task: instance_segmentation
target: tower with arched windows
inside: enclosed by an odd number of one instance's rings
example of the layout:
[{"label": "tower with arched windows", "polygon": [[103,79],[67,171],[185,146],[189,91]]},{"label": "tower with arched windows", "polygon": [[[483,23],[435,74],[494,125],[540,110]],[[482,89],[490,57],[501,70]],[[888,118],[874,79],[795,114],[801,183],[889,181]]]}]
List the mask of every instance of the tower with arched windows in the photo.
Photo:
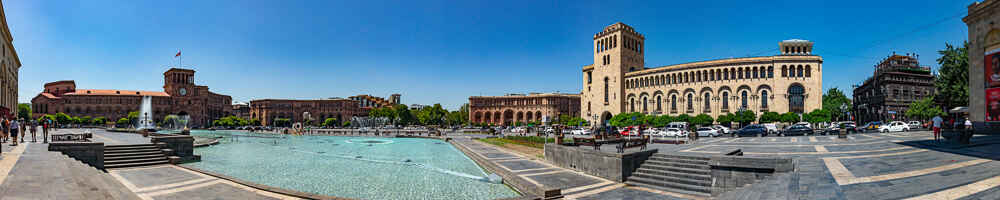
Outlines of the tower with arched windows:
[{"label": "tower with arched windows", "polygon": [[[606,27],[600,32],[593,36],[593,52],[594,64],[584,66],[584,81],[581,104],[582,117],[593,122],[594,120],[602,121],[620,113],[629,111],[625,105],[625,93],[623,85],[623,80],[625,73],[644,70],[644,36],[626,24],[619,22]],[[647,109],[649,106],[636,106],[640,109]]]}]

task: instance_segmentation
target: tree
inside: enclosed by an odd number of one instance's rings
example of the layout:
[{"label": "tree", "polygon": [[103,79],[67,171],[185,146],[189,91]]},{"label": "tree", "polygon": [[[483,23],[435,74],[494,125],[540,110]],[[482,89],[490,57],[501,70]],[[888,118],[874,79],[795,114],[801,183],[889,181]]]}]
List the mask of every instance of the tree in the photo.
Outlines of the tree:
[{"label": "tree", "polygon": [[741,127],[745,125],[753,122],[756,121],[756,114],[751,110],[746,110],[742,111],[738,111],[735,115],[736,115],[736,117],[734,121],[736,121],[740,123]]},{"label": "tree", "polygon": [[589,124],[587,121],[580,117],[571,117],[573,118],[569,119],[565,125],[570,126],[589,126]]},{"label": "tree", "polygon": [[938,74],[935,78],[934,82],[937,92],[934,97],[935,101],[943,103],[946,109],[968,105],[969,94],[968,83],[969,78],[968,71],[969,66],[968,59],[968,48],[969,44],[966,40],[961,48],[956,48],[951,45],[946,43],[946,49],[937,52],[943,57],[936,59],[940,66],[938,70]]},{"label": "tree", "polygon": [[292,125],[291,124],[291,120],[288,118],[276,118],[274,121],[274,126],[280,127],[284,127]]},{"label": "tree", "polygon": [[98,117],[93,119],[93,124],[98,125],[102,125],[106,123],[106,118],[104,117]]},{"label": "tree", "polygon": [[686,114],[681,114],[676,117],[675,116],[673,122],[686,122],[690,123],[691,121],[691,116]]},{"label": "tree", "polygon": [[800,121],[801,120],[799,114],[792,112],[788,112],[781,115],[780,120],[782,122],[791,124],[792,123],[796,123]]},{"label": "tree", "polygon": [[94,119],[90,116],[85,116],[80,118],[80,124],[88,125],[93,123],[92,119]]},{"label": "tree", "polygon": [[322,126],[329,127],[333,127],[338,125],[337,123],[337,119],[335,118],[326,118],[322,124]]},{"label": "tree", "polygon": [[351,122],[349,121],[344,121],[342,125],[344,127],[346,127],[351,126]]},{"label": "tree", "polygon": [[714,119],[710,116],[706,114],[700,114],[691,119],[692,123],[692,124],[696,125],[703,126],[711,125],[714,121]]},{"label": "tree", "polygon": [[[849,119],[850,118],[846,115],[852,107],[852,103],[850,99],[840,90],[836,87],[830,88],[822,98],[822,109],[828,111],[833,115],[832,117],[841,120]],[[847,105],[844,109],[840,109],[843,105]]]},{"label": "tree", "polygon": [[17,117],[21,119],[31,119],[32,112],[31,105],[27,103],[21,103],[17,105]]},{"label": "tree", "polygon": [[652,125],[655,127],[664,127],[668,125],[669,125],[669,123],[673,122],[674,118],[668,115],[660,115],[654,119]]},{"label": "tree", "polygon": [[126,118],[121,118],[116,122],[116,126],[121,127],[126,127],[128,126],[130,121]]},{"label": "tree", "polygon": [[779,113],[775,112],[764,112],[760,117],[760,123],[769,123],[776,122],[781,120],[781,116]]},{"label": "tree", "polygon": [[716,121],[720,124],[727,126],[727,127],[731,125],[731,124],[735,119],[735,114],[731,113],[726,113],[721,115],[720,115]]},{"label": "tree", "polygon": [[55,116],[56,121],[60,124],[70,124],[71,122],[71,118],[69,115],[59,112],[61,113],[57,113]]},{"label": "tree", "polygon": [[38,121],[41,121],[45,119],[51,120],[53,122],[57,122],[57,120],[55,116],[56,115],[46,114],[38,118]]},{"label": "tree", "polygon": [[81,118],[77,116],[73,116],[75,117],[71,117],[70,122],[70,123],[75,124],[81,124],[82,122]]},{"label": "tree", "polygon": [[817,109],[815,110],[814,110],[808,114],[808,119],[807,121],[812,124],[816,124],[824,122],[830,122],[831,120],[831,114],[829,111],[821,109]]},{"label": "tree", "polygon": [[444,123],[443,119],[448,111],[444,110],[440,104],[434,104],[436,105],[424,107],[417,111],[417,119],[421,125],[440,125]]},{"label": "tree", "polygon": [[913,102],[909,105],[909,109],[905,111],[905,116],[909,118],[915,118],[925,120],[932,118],[935,116],[942,116],[946,114],[941,108],[936,106],[932,98],[927,96],[926,98]]}]

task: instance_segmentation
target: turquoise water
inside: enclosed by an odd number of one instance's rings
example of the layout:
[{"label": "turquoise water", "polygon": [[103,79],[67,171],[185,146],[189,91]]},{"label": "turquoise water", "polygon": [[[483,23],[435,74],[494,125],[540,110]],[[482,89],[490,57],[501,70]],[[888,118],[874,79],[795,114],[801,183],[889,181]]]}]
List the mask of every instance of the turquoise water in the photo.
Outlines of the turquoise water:
[{"label": "turquoise water", "polygon": [[234,131],[192,131],[192,135],[210,137],[222,136],[220,144],[195,149],[195,154],[202,156],[202,161],[184,165],[198,168],[257,183],[287,189],[332,196],[361,199],[492,199],[518,196],[515,191],[503,184],[493,183],[483,180],[488,175],[469,158],[450,144],[440,140],[412,138],[393,138],[326,136],[291,136],[264,134],[252,134]]}]

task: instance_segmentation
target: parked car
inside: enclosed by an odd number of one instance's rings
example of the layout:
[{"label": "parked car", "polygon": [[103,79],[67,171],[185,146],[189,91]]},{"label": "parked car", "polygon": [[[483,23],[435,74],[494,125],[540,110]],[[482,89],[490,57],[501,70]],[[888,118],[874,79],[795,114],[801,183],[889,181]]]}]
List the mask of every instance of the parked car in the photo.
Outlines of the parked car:
[{"label": "parked car", "polygon": [[808,135],[813,134],[813,129],[809,127],[802,125],[800,125],[796,124],[798,125],[794,125],[787,127],[786,128],[786,129],[781,132],[781,136],[796,135]]},{"label": "parked car", "polygon": [[587,129],[581,128],[577,128],[579,129],[572,129],[574,130],[570,131],[572,135],[590,135],[591,133],[591,131]]},{"label": "parked car", "polygon": [[730,129],[727,127],[720,125],[715,125],[711,127],[713,128],[721,131],[722,134],[728,134],[730,133]]},{"label": "parked car", "polygon": [[664,132],[665,132],[664,136],[676,137],[687,136],[686,131],[676,128],[666,128]]},{"label": "parked car", "polygon": [[762,124],[767,130],[768,134],[777,134],[780,132],[776,125],[773,123],[770,123],[766,124]]},{"label": "parked car", "polygon": [[544,129],[544,133],[549,134],[554,134],[555,132],[555,128],[552,127],[548,127]]},{"label": "parked car", "polygon": [[918,121],[909,121],[908,124],[909,130],[913,130],[920,129],[922,126],[920,122]]},{"label": "parked car", "polygon": [[848,134],[853,133],[857,133],[858,131],[854,123],[852,122],[838,122],[840,123],[830,124],[832,125],[824,130],[824,134],[828,135],[831,134],[839,134],[840,129],[841,130],[846,130]]},{"label": "parked car", "polygon": [[908,131],[910,130],[909,125],[903,122],[899,121],[895,121],[888,124],[882,126],[877,130],[880,132],[886,133],[891,132],[899,132]]},{"label": "parked car", "polygon": [[861,127],[861,130],[868,131],[878,131],[882,123],[880,122],[874,121],[866,124],[865,126]]},{"label": "parked car", "polygon": [[757,124],[753,124],[744,127],[738,130],[733,132],[732,135],[733,137],[754,136],[766,136],[768,133],[767,129],[762,125]]},{"label": "parked car", "polygon": [[696,131],[699,137],[711,137],[720,136],[722,135],[719,130],[717,130],[707,127],[701,127],[700,129],[699,127]]},{"label": "parked car", "polygon": [[812,128],[812,125],[810,123],[806,122],[800,122],[793,124],[793,126],[796,125],[802,125],[807,127]]},{"label": "parked car", "polygon": [[638,136],[638,134],[637,127],[631,126],[627,126],[629,127],[626,127],[619,132],[622,136],[630,136],[628,135],[634,136]]}]

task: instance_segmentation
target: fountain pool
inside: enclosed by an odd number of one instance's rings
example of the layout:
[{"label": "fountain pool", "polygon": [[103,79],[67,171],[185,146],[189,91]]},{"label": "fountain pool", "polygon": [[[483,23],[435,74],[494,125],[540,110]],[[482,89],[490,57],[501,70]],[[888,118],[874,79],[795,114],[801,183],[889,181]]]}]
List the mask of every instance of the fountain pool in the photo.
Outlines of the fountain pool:
[{"label": "fountain pool", "polygon": [[361,199],[493,199],[519,196],[517,192],[505,185],[490,182],[486,173],[473,161],[450,144],[441,140],[412,138],[388,138],[329,136],[291,136],[267,134],[256,134],[234,131],[205,131],[193,130],[190,135],[208,137],[223,137],[218,145],[195,149],[195,154],[202,155],[202,161],[183,165],[218,173],[248,181],[280,188],[331,196]]}]

